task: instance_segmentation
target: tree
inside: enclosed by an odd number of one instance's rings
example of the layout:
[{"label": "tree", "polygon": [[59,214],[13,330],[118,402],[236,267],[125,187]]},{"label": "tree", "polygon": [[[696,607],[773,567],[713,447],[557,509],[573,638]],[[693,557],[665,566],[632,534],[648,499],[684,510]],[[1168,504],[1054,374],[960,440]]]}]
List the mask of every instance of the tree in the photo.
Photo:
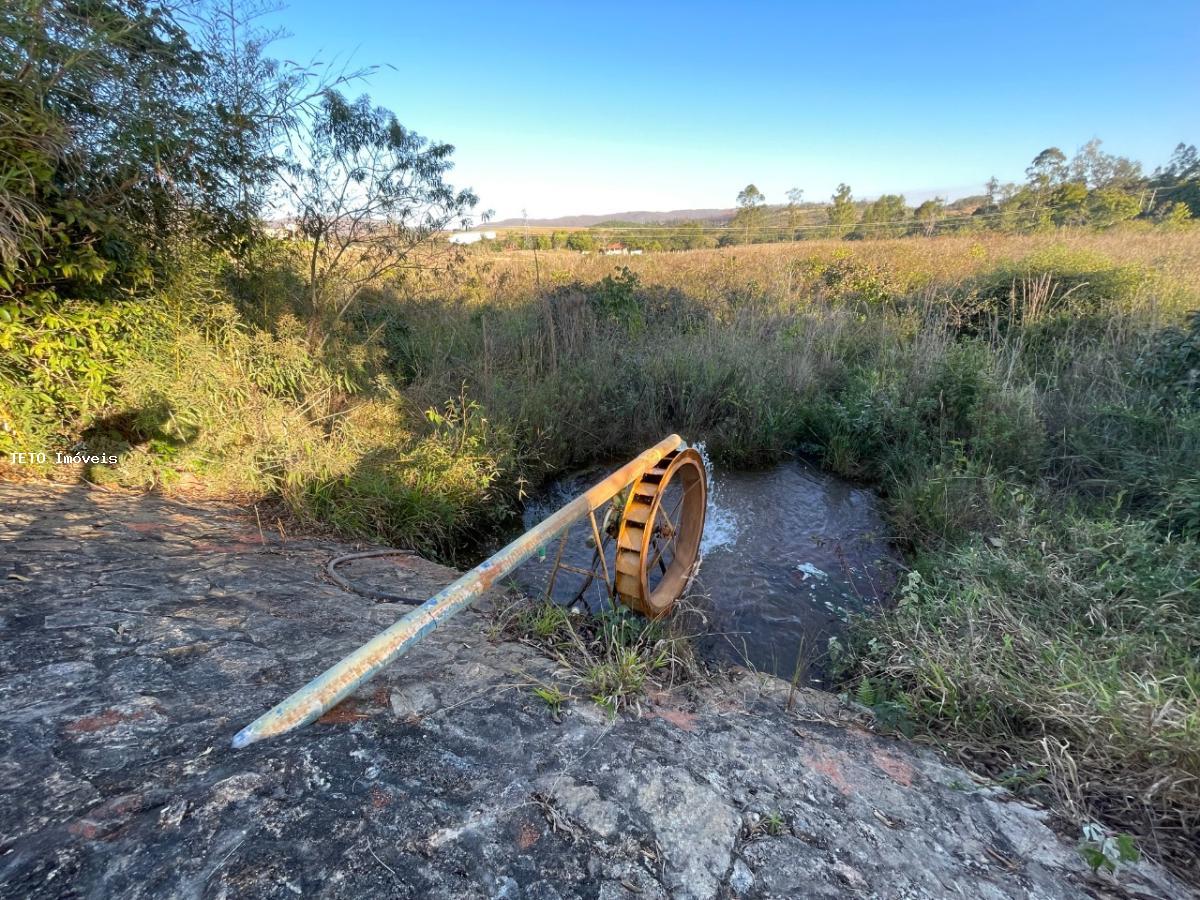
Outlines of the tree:
[{"label": "tree", "polygon": [[850,187],[844,183],[840,183],[831,199],[832,203],[828,211],[828,219],[835,235],[845,234],[849,227],[854,224],[857,219],[857,214]]},{"label": "tree", "polygon": [[1058,147],[1049,147],[1038,154],[1026,170],[1027,179],[1030,186],[1037,191],[1045,191],[1056,186],[1066,180],[1068,173],[1068,168],[1065,154]]},{"label": "tree", "polygon": [[859,229],[860,234],[869,237],[888,237],[897,236],[903,233],[903,223],[907,215],[907,208],[904,196],[886,194],[881,196],[867,207],[862,218],[862,225],[868,227]]},{"label": "tree", "polygon": [[1162,205],[1155,213],[1155,219],[1162,225],[1170,229],[1182,228],[1192,220],[1192,214],[1187,204],[1180,202],[1171,202]]},{"label": "tree", "polygon": [[566,239],[566,248],[579,251],[591,251],[595,249],[596,243],[594,238],[589,232],[582,230],[576,230],[569,233]]},{"label": "tree", "polygon": [[744,228],[745,240],[748,244],[751,240],[752,232],[756,232],[761,225],[764,211],[765,197],[754,184],[748,184],[737,196],[736,200],[738,208],[734,221],[735,226]]},{"label": "tree", "polygon": [[786,195],[788,199],[787,210],[788,231],[789,239],[796,239],[798,236],[797,232],[804,191],[798,188],[793,188],[788,191]]},{"label": "tree", "polygon": [[1160,216],[1173,204],[1182,204],[1187,207],[1192,217],[1200,217],[1200,154],[1195,146],[1181,143],[1176,146],[1167,165],[1156,170],[1150,184],[1153,194],[1153,206],[1160,211],[1155,214]]},{"label": "tree", "polygon": [[1026,170],[1027,186],[1025,192],[1014,197],[1015,203],[1022,212],[1029,211],[1032,222],[1030,228],[1050,227],[1050,220],[1045,208],[1050,205],[1053,192],[1067,181],[1069,171],[1065,154],[1058,147],[1050,147],[1040,152]]},{"label": "tree", "polygon": [[[236,0],[216,0],[206,8],[144,0],[95,0],[73,4],[62,0],[17,0],[0,8],[0,169],[0,266],[13,266],[5,279],[18,297],[34,289],[15,268],[38,272],[38,295],[107,301],[145,287],[172,265],[176,241],[198,239],[223,250],[238,251],[260,226],[268,188],[278,173],[278,148],[299,125],[323,87],[361,73],[323,79],[313,65],[303,68],[270,60],[263,52],[275,35],[254,26],[259,11]],[[202,11],[185,19],[191,7]]]},{"label": "tree", "polygon": [[986,201],[985,206],[989,211],[995,208],[998,204],[998,198],[1001,186],[998,178],[993,175],[987,182],[985,186],[985,191]]},{"label": "tree", "polygon": [[690,221],[681,224],[675,231],[670,240],[670,248],[683,250],[698,249],[712,246],[713,242],[711,238],[706,235],[703,227],[700,222]]},{"label": "tree", "polygon": [[1054,225],[1065,226],[1082,226],[1087,224],[1089,219],[1089,211],[1088,207],[1089,193],[1084,181],[1068,181],[1055,188],[1050,197],[1049,204],[1052,208],[1045,211]]},{"label": "tree", "polygon": [[0,207],[7,212],[0,224],[0,258],[7,294],[42,298],[118,296],[134,283],[145,283],[162,266],[164,250],[187,223],[187,204],[203,174],[190,153],[190,139],[198,130],[198,112],[192,99],[201,89],[202,60],[169,10],[142,0],[97,0],[83,4],[20,0],[0,5]]},{"label": "tree", "polygon": [[1127,158],[1108,154],[1101,150],[1102,142],[1098,139],[1093,139],[1083,146],[1072,160],[1069,173],[1073,179],[1081,182],[1091,191],[1107,188],[1118,188],[1127,189],[1137,186],[1142,177],[1141,164]]},{"label": "tree", "polygon": [[1141,210],[1141,198],[1117,187],[1106,187],[1091,192],[1088,198],[1088,224],[1105,227],[1139,216]]},{"label": "tree", "polygon": [[238,250],[254,240],[273,199],[271,195],[284,160],[278,150],[300,134],[326,91],[367,74],[367,70],[332,72],[315,60],[307,65],[278,61],[265,54],[269,44],[284,36],[280,31],[260,28],[257,20],[277,10],[256,0],[214,0],[201,7],[191,29],[203,59],[203,101],[199,104],[200,120],[193,136],[192,156],[201,162],[204,174],[198,186],[205,200],[197,205],[204,227],[230,249]]},{"label": "tree", "polygon": [[404,269],[435,266],[446,259],[444,247],[433,239],[450,226],[469,227],[477,197],[469,190],[457,191],[445,181],[454,147],[445,143],[434,143],[402,126],[391,111],[374,105],[366,94],[352,103],[332,89],[325,92],[316,118],[286,169],[285,181],[297,210],[308,279],[309,339],[312,344],[322,344],[366,286]]},{"label": "tree", "polygon": [[945,200],[939,197],[935,197],[920,204],[914,212],[914,220],[916,227],[920,232],[928,236],[933,234],[945,213]]}]

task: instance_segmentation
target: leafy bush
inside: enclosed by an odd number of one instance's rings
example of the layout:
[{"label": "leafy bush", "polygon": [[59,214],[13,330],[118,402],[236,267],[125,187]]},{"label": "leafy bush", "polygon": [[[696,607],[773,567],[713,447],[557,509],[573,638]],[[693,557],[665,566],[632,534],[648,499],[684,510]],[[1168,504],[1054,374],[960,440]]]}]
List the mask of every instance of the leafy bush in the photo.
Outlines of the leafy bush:
[{"label": "leafy bush", "polygon": [[614,275],[607,275],[597,283],[589,293],[589,299],[593,309],[601,319],[611,321],[634,333],[639,332],[644,325],[645,317],[639,294],[639,278],[627,267],[623,267]]},{"label": "leafy bush", "polygon": [[1003,325],[1022,324],[1030,325],[1067,316],[1077,317],[1130,309],[1154,280],[1151,271],[1138,265],[1116,263],[1099,253],[1053,245],[1038,250],[1017,261],[1003,263],[981,277],[973,290],[977,312],[971,318],[972,326],[977,329],[996,319]]},{"label": "leafy bush", "polygon": [[70,447],[87,421],[115,397],[118,373],[143,350],[155,333],[161,316],[151,304],[140,302],[101,304],[79,301],[71,303],[27,303],[0,306],[0,416],[6,426],[0,430],[0,453]]},{"label": "leafy bush", "polygon": [[1200,411],[1200,309],[1189,313],[1183,326],[1169,326],[1155,335],[1135,361],[1133,373],[1151,386],[1160,405],[1181,407]]}]

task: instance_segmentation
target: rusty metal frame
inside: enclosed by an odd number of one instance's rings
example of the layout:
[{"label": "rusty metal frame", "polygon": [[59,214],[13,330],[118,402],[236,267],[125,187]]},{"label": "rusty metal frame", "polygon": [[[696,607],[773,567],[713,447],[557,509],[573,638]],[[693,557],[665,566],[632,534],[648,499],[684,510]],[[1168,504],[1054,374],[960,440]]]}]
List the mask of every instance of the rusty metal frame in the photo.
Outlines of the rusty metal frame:
[{"label": "rusty metal frame", "polygon": [[598,557],[602,566],[604,582],[607,588],[607,594],[610,598],[614,595],[615,589],[608,567],[605,547],[595,515],[595,509],[589,512],[589,520]]},{"label": "rusty metal frame", "polygon": [[431,598],[238,732],[231,744],[237,749],[311,723],[374,677],[379,671],[499,582],[506,575],[585,516],[591,516],[593,532],[598,533],[593,513],[683,443],[682,437],[673,433],[573,500]]}]

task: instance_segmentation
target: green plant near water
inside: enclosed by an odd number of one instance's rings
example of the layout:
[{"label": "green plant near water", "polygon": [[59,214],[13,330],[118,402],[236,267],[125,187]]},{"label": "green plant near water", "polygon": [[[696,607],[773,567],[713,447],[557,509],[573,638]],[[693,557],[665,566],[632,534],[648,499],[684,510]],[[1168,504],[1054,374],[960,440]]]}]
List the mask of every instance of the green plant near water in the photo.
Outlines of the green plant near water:
[{"label": "green plant near water", "polygon": [[1121,865],[1140,861],[1141,855],[1133,837],[1127,833],[1113,835],[1095,823],[1088,823],[1083,826],[1083,838],[1079,846],[1079,852],[1095,873],[1102,868],[1111,873],[1115,874]]},{"label": "green plant near water", "polygon": [[613,714],[625,708],[637,705],[648,689],[669,690],[701,675],[704,670],[696,658],[690,635],[683,632],[679,621],[650,622],[622,607],[603,611],[594,615],[584,612],[574,613],[549,601],[532,601],[521,598],[513,601],[498,612],[497,621],[502,633],[529,643],[554,657],[570,672],[584,695]]}]

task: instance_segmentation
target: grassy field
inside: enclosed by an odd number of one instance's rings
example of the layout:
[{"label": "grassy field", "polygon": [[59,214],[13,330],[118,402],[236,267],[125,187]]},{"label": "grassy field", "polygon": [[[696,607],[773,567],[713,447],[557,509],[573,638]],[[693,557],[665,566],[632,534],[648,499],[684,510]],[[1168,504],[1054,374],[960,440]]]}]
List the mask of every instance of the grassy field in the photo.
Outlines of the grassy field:
[{"label": "grassy field", "polygon": [[[477,253],[451,274],[407,276],[367,295],[318,354],[306,344],[285,247],[247,276],[200,256],[180,268],[176,288],[140,318],[137,335],[112,362],[113,394],[82,422],[91,448],[120,454],[117,469],[93,473],[139,486],[191,487],[228,495],[280,495],[299,519],[463,562],[507,519],[526,487],[564,467],[628,455],[673,430],[703,442],[722,465],[756,466],[796,453],[877,489],[911,565],[894,611],[857,625],[853,646],[836,648],[848,688],[897,728],[934,738],[1009,785],[1043,795],[1076,822],[1098,820],[1135,835],[1143,849],[1186,866],[1200,823],[1200,317],[1200,232],[1131,227],[1120,231],[763,245],[624,258],[555,252]],[[16,421],[46,441],[63,426],[31,412]]]}]

